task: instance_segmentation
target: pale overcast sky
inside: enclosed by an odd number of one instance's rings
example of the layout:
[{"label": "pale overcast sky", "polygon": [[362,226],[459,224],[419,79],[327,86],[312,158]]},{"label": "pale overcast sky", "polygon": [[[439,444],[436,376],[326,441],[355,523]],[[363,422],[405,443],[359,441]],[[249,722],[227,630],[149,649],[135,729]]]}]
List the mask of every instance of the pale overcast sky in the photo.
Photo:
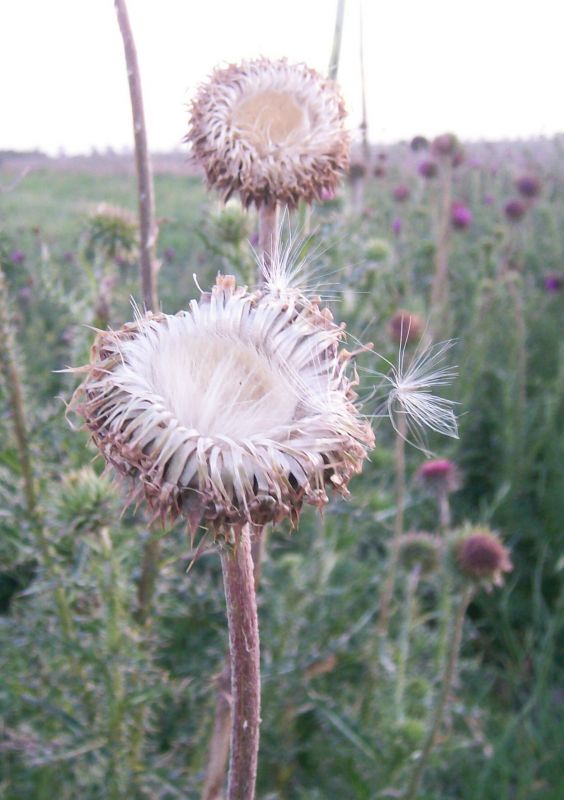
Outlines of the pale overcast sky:
[{"label": "pale overcast sky", "polygon": [[[372,141],[386,142],[452,130],[464,139],[525,137],[564,132],[563,46],[564,10],[559,0],[475,0],[465,3],[452,0],[363,0],[369,134]],[[32,149],[73,153],[132,146],[130,109],[122,46],[112,0],[1,0],[0,5],[0,148]],[[216,64],[264,55],[304,62],[326,72],[333,36],[336,0],[127,0],[142,72],[149,143],[151,150],[168,150],[180,146],[186,129],[186,107],[196,87]],[[347,0],[339,75],[353,128],[360,122],[359,0]]]}]

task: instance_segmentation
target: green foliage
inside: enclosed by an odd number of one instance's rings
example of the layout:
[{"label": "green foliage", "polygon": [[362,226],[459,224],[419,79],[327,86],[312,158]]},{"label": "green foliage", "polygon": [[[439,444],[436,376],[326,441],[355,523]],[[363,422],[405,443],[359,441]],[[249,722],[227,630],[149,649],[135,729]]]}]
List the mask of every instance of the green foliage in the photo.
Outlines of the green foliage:
[{"label": "green foliage", "polygon": [[[192,800],[200,795],[215,704],[215,677],[222,669],[227,639],[218,555],[204,550],[186,575],[194,554],[180,526],[165,534],[153,612],[147,625],[137,622],[137,586],[149,530],[141,509],[120,513],[126,498],[112,475],[102,477],[84,433],[72,432],[63,416],[76,382],[76,375],[58,371],[87,361],[100,290],[97,260],[114,260],[128,230],[92,235],[85,222],[88,207],[101,202],[135,208],[134,180],[125,177],[36,171],[2,198],[0,262],[8,281],[39,501],[36,517],[27,515],[7,393],[0,379],[0,791],[5,800],[52,798]],[[556,190],[558,153],[547,144],[535,156],[544,191],[512,235],[501,211],[522,153],[480,151],[481,169],[464,164],[457,171],[457,194],[471,206],[475,222],[452,241],[449,312],[460,379],[446,394],[460,402],[460,441],[429,440],[436,453],[454,460],[462,475],[462,488],[450,497],[454,524],[490,525],[511,549],[514,568],[502,590],[477,596],[468,613],[458,677],[423,784],[422,798],[557,800],[564,792],[558,761],[563,675],[554,658],[562,637],[561,549],[564,502],[560,477],[564,424],[564,352],[561,341],[562,293],[546,294],[542,276],[561,269],[563,202]],[[388,636],[378,634],[379,593],[389,569],[395,505],[393,433],[382,420],[369,466],[352,484],[351,502],[333,501],[321,521],[307,511],[297,532],[270,531],[259,599],[262,638],[263,714],[258,796],[270,800],[374,799],[399,796],[420,754],[439,687],[450,610],[459,590],[444,559],[430,574],[418,574],[413,561],[399,565]],[[304,282],[330,301],[353,335],[370,342],[385,359],[398,360],[388,324],[396,309],[427,313],[435,252],[433,217],[438,187],[415,179],[407,149],[399,146],[391,151],[388,178],[366,183],[367,213],[358,219],[348,213],[347,195],[312,210],[309,254],[317,254]],[[245,282],[253,283],[254,261],[247,244],[257,222],[234,207],[219,212],[196,178],[156,176],[160,297],[166,312],[177,312],[196,292],[191,275],[205,288],[218,270],[233,271]],[[424,455],[408,446],[405,530],[438,531],[437,509],[413,479]],[[130,297],[140,298],[134,245],[131,265],[117,271],[110,309],[111,325],[131,318]],[[360,394],[369,415],[381,412],[371,371],[389,369],[375,354],[359,356]],[[401,206],[402,234],[392,235],[391,224],[398,211],[389,189],[401,181],[413,186],[411,199]],[[84,255],[87,240],[98,249],[92,261]],[[506,269],[508,246],[519,269]],[[498,161],[495,175],[487,159]]]}]

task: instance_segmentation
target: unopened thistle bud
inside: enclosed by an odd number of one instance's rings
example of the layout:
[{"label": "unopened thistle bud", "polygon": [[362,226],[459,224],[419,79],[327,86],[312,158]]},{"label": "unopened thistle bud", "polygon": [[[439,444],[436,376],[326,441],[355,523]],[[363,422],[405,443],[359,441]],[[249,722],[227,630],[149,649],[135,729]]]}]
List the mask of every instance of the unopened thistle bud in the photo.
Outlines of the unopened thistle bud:
[{"label": "unopened thistle bud", "polygon": [[425,532],[414,531],[400,536],[397,543],[399,563],[409,572],[416,568],[419,568],[420,574],[426,576],[431,574],[438,568],[440,560],[441,538]]},{"label": "unopened thistle bud", "polygon": [[343,100],[335,84],[303,64],[291,65],[284,59],[273,61],[263,58],[216,70],[209,81],[201,87],[192,105],[190,125],[187,140],[191,145],[195,160],[203,167],[209,185],[217,189],[225,200],[238,193],[244,206],[275,202],[295,208],[301,199],[309,203],[321,199],[324,190],[335,190],[342,174],[348,169],[349,135],[345,128],[345,112]]},{"label": "unopened thistle bud", "polygon": [[473,219],[471,210],[463,203],[457,202],[453,204],[451,212],[451,221],[452,227],[456,230],[466,230],[471,224]]},{"label": "unopened thistle bud", "polygon": [[487,588],[491,588],[492,585],[501,586],[503,582],[503,574],[512,570],[513,567],[508,549],[504,546],[496,534],[485,528],[471,528],[462,534],[453,544],[455,563],[460,573],[465,577]]},{"label": "unopened thistle bud", "polygon": [[418,315],[403,309],[400,309],[395,312],[390,321],[389,327],[392,338],[401,344],[418,342],[421,338],[425,329],[425,323],[422,317]]}]

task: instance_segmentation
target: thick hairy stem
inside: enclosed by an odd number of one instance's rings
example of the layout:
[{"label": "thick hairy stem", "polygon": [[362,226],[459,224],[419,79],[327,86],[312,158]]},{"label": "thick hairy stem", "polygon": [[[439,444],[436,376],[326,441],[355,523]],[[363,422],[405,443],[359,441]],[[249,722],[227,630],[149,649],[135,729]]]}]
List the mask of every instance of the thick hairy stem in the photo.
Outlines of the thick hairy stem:
[{"label": "thick hairy stem", "polygon": [[[227,768],[231,730],[231,665],[229,653],[226,655],[224,668],[216,680],[216,699],[213,731],[208,750],[208,760],[202,796],[202,800],[222,800]],[[253,561],[255,592],[257,592],[260,583],[262,563],[265,552],[268,528],[255,528],[253,537],[251,541],[251,554]]]},{"label": "thick hairy stem", "polygon": [[249,526],[244,526],[240,531],[234,548],[221,550],[221,560],[225,590],[229,635],[231,670],[232,715],[231,745],[228,785],[228,800],[254,800],[258,755],[260,716],[260,656],[254,573]]},{"label": "thick hairy stem", "polygon": [[143,299],[147,310],[157,311],[158,307],[156,280],[155,249],[158,232],[154,210],[154,193],[151,166],[149,160],[140,75],[135,45],[127,11],[125,0],[115,0],[115,7],[124,47],[133,118],[136,166],[138,186],[140,233],[140,263]]},{"label": "thick hairy stem", "polygon": [[452,629],[447,660],[444,671],[438,696],[435,702],[431,724],[424,743],[421,755],[414,770],[403,800],[414,800],[416,796],[426,767],[440,728],[448,698],[452,685],[461,644],[463,625],[466,611],[472,595],[472,588],[468,584],[463,592]]},{"label": "thick hairy stem", "polygon": [[439,527],[441,534],[445,535],[451,524],[451,516],[448,492],[444,487],[438,490],[437,499],[437,503],[439,522]]},{"label": "thick hairy stem", "polygon": [[403,533],[404,523],[405,481],[405,441],[407,433],[407,423],[404,415],[400,415],[398,419],[398,426],[396,437],[395,457],[396,509],[394,524],[394,531],[390,547],[390,561],[387,575],[382,588],[378,630],[379,634],[383,636],[387,634],[391,602],[394,589],[398,558],[398,545],[399,539]]},{"label": "thick hairy stem", "polygon": [[262,204],[259,210],[259,232],[258,253],[262,260],[264,267],[268,268],[270,264],[272,257],[278,247],[279,229],[279,207],[275,200]]},{"label": "thick hairy stem", "polygon": [[14,432],[24,487],[24,492],[28,514],[33,517],[36,509],[36,495],[29,448],[28,434],[25,416],[22,387],[17,362],[14,337],[10,319],[6,280],[3,272],[0,268],[0,364],[3,375],[13,421]]}]

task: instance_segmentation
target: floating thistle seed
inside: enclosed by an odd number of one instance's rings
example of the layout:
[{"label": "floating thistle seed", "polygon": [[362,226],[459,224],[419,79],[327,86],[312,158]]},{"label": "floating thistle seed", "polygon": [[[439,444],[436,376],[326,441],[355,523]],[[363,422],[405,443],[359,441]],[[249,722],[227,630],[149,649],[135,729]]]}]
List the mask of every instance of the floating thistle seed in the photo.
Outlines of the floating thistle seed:
[{"label": "floating thistle seed", "polygon": [[327,486],[346,497],[348,480],[359,471],[373,441],[373,432],[355,405],[356,373],[348,369],[351,354],[340,348],[344,329],[334,323],[330,312],[297,292],[271,293],[267,287],[251,293],[236,285],[233,276],[219,276],[213,289],[190,303],[189,310],[172,315],[150,313],[116,331],[100,331],[92,348],[90,363],[82,369],[85,378],[73,397],[72,407],[82,416],[94,442],[108,464],[131,482],[131,500],[144,497],[156,518],[186,518],[192,531],[201,523],[217,532],[250,522],[260,526],[287,517],[295,524],[305,501],[320,508],[327,502]]},{"label": "floating thistle seed", "polygon": [[510,222],[517,222],[521,220],[527,211],[527,207],[523,201],[517,198],[518,199],[513,199],[507,202],[504,207],[504,211],[507,218]]},{"label": "floating thistle seed", "polygon": [[532,175],[525,175],[520,177],[516,180],[515,185],[519,193],[524,197],[530,199],[536,198],[540,194],[541,186],[539,179]]},{"label": "floating thistle seed", "polygon": [[499,586],[503,585],[503,574],[512,570],[513,567],[508,549],[504,546],[496,534],[485,528],[471,528],[462,534],[454,544],[454,555],[456,565],[459,571],[465,578],[470,579],[487,588],[491,588],[492,585]]},{"label": "floating thistle seed", "polygon": [[303,64],[290,64],[284,59],[273,61],[263,58],[216,70],[209,81],[201,87],[192,105],[190,126],[186,141],[191,143],[193,155],[203,168],[209,185],[217,189],[225,199],[238,192],[244,206],[275,202],[294,208],[301,199],[309,203],[320,199],[324,190],[335,190],[342,174],[347,171],[350,140],[345,127],[345,112],[343,100],[335,84]]},{"label": "floating thistle seed", "polygon": [[460,488],[460,477],[458,469],[454,463],[448,459],[433,459],[422,464],[417,471],[416,475],[417,479],[426,490],[434,494],[446,493],[449,494],[456,491]]},{"label": "floating thistle seed", "polygon": [[426,576],[431,574],[438,568],[440,560],[441,538],[426,532],[414,531],[400,536],[397,541],[398,555],[399,562],[408,572],[418,567],[421,574]]}]

